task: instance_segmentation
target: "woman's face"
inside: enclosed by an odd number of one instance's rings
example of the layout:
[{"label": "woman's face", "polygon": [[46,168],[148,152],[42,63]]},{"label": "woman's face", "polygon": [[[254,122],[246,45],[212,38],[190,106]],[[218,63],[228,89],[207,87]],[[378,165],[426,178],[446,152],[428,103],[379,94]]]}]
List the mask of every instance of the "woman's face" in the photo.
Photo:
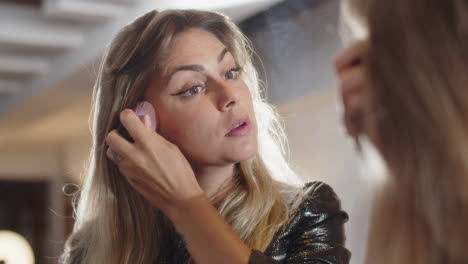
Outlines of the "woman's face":
[{"label": "woman's face", "polygon": [[158,132],[169,141],[177,145],[191,163],[198,166],[211,165],[225,165],[239,162],[253,157],[257,151],[257,128],[250,91],[240,75],[241,71],[233,56],[219,40],[212,34],[199,29],[190,29],[176,36],[172,42],[169,55],[162,70],[156,74],[154,80],[145,94],[145,100],[149,101],[155,108],[158,122]]}]

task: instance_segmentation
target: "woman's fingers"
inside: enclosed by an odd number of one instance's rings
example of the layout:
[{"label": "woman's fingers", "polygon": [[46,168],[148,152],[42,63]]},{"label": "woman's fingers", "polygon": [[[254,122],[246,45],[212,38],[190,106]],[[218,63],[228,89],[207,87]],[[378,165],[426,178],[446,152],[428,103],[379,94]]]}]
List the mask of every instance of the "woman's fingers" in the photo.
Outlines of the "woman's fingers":
[{"label": "woman's fingers", "polygon": [[122,156],[120,155],[115,151],[113,151],[109,146],[106,152],[107,157],[110,159],[118,166],[123,160]]},{"label": "woman's fingers", "polygon": [[146,130],[148,129],[145,125],[132,110],[128,109],[124,109],[120,114],[120,120],[124,127],[126,128],[130,135],[135,141],[136,142],[140,142],[144,141],[146,134]]},{"label": "woman's fingers", "polygon": [[362,92],[356,92],[358,91],[353,89],[354,93],[348,93],[346,94],[342,93],[343,99],[344,112],[343,119],[346,129],[349,135],[355,138],[360,134],[364,132],[362,127],[365,103],[365,100]]},{"label": "woman's fingers", "polygon": [[142,119],[142,121],[146,127],[154,130],[155,128],[152,127],[154,126],[152,121],[149,115],[145,114]]},{"label": "woman's fingers", "polygon": [[347,132],[351,137],[356,138],[361,134],[362,134],[363,130],[362,126],[363,114],[362,112],[353,112],[345,111],[343,117],[343,122],[347,131]]},{"label": "woman's fingers", "polygon": [[106,153],[107,156],[116,163],[119,163],[131,157],[131,153],[133,153],[134,149],[133,145],[122,137],[118,132],[117,130],[112,130],[106,137],[106,142],[109,147]]},{"label": "woman's fingers", "polygon": [[340,53],[335,57],[334,63],[334,67],[337,74],[339,74],[350,67],[363,63],[367,55],[367,51],[368,47],[367,41],[363,40],[364,41],[359,41],[353,44],[349,47]]},{"label": "woman's fingers", "polygon": [[356,66],[354,67],[342,72],[339,76],[340,86],[340,90],[342,98],[344,104],[348,103],[351,97],[364,97],[366,93],[365,88],[367,80],[366,81],[367,75],[366,71],[364,66]]},{"label": "woman's fingers", "polygon": [[[337,57],[335,64],[337,73],[339,79],[340,91],[342,99],[344,111],[343,112],[343,122],[348,134],[356,139],[361,134],[365,132],[363,125],[368,92],[366,88],[369,82],[367,70],[364,57],[366,45],[362,43],[357,43]],[[352,63],[358,61],[359,59],[359,63]]]}]

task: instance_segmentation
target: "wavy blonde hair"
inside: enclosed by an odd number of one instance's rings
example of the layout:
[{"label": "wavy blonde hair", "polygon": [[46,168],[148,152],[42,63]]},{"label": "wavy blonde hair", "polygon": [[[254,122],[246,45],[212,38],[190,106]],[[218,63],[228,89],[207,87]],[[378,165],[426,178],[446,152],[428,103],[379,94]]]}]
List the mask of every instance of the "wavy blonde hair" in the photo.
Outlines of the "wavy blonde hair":
[{"label": "wavy blonde hair", "polygon": [[368,263],[454,264],[468,261],[468,164],[468,1],[464,0],[346,0],[344,8],[348,18],[357,19],[355,24],[366,27],[369,41],[368,65],[371,82],[370,96],[372,106],[379,114],[370,116],[366,123],[365,128],[387,164],[390,176],[375,204],[368,251]]},{"label": "wavy blonde hair", "polygon": [[117,168],[106,156],[105,136],[112,130],[116,129],[119,123],[119,112],[126,108],[133,108],[148,86],[152,73],[162,67],[161,63],[167,55],[172,39],[178,34],[190,28],[202,29],[215,35],[233,55],[237,62],[243,66],[243,77],[250,89],[254,103],[254,109],[258,126],[259,150],[255,157],[246,161],[240,162],[234,183],[229,186],[227,194],[217,206],[220,213],[244,242],[253,249],[265,250],[274,235],[290,218],[304,196],[304,192],[297,185],[299,181],[284,159],[284,135],[275,111],[262,97],[257,74],[252,64],[252,50],[250,42],[228,18],[218,13],[190,10],[168,10],[163,12],[152,11],[140,17],[122,29],[111,42],[105,52],[94,89],[92,123],[93,144],[91,149],[89,165],[80,193],[76,214],[76,221],[73,232],[67,242],[64,254],[61,259],[62,263],[153,263],[165,255],[164,247],[169,235],[170,223],[157,209],[153,207],[128,184]]}]

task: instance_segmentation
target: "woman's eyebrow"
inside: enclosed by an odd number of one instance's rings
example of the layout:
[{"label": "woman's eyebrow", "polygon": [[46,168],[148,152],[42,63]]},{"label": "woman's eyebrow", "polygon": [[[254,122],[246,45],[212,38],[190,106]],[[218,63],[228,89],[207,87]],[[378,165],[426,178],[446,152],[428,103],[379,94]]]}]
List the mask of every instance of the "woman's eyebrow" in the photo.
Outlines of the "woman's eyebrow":
[{"label": "woman's eyebrow", "polygon": [[198,72],[203,71],[205,70],[203,66],[198,64],[194,64],[192,65],[186,65],[180,66],[174,69],[169,76],[171,77],[171,76],[177,72],[182,71],[193,71]]},{"label": "woman's eyebrow", "polygon": [[221,62],[228,51],[227,48],[224,48],[220,54],[218,56],[218,63],[219,63]]},{"label": "woman's eyebrow", "polygon": [[[202,65],[196,64],[192,64],[194,65],[185,65],[177,67],[170,73],[169,78],[170,79],[174,73],[181,71],[189,71],[200,72],[205,70],[205,69]],[[227,48],[224,48],[218,56],[217,59],[219,64],[223,59],[228,51]]]}]

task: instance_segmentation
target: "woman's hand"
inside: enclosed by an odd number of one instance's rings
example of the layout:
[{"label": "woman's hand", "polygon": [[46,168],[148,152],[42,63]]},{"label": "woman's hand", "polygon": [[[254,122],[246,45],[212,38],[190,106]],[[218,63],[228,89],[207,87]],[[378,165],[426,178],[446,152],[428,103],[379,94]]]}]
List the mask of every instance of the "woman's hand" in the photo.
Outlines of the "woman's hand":
[{"label": "woman's hand", "polygon": [[135,142],[130,143],[118,134],[117,130],[111,131],[106,138],[109,148],[107,152],[108,157],[113,160],[131,185],[152,204],[161,210],[172,222],[178,231],[183,237],[190,254],[197,263],[205,264],[226,263],[230,264],[247,263],[251,253],[250,248],[242,242],[234,231],[213,206],[199,185],[188,162],[180,151],[178,147],[164,139],[151,128],[151,121],[148,115],[144,116],[142,122],[132,110],[126,109],[120,113],[120,120]]},{"label": "woman's hand", "polygon": [[150,115],[144,115],[141,121],[131,109],[126,109],[120,113],[120,118],[121,122],[135,142],[131,143],[123,138],[116,130],[111,131],[106,137],[106,141],[109,146],[107,152],[107,156],[115,162],[121,172],[126,178],[133,188],[146,198],[150,203],[161,210],[169,217],[174,209],[175,210],[187,200],[203,194],[203,190],[199,186],[192,169],[188,162],[177,146],[171,143],[154,131],[154,124],[155,120],[151,120]]},{"label": "woman's hand", "polygon": [[368,104],[368,87],[369,79],[367,65],[367,53],[368,45],[366,41],[359,41],[349,47],[337,55],[334,62],[335,71],[339,80],[339,85],[344,109],[343,114],[343,122],[349,135],[358,141],[359,135],[364,133],[364,121],[366,105]]}]

